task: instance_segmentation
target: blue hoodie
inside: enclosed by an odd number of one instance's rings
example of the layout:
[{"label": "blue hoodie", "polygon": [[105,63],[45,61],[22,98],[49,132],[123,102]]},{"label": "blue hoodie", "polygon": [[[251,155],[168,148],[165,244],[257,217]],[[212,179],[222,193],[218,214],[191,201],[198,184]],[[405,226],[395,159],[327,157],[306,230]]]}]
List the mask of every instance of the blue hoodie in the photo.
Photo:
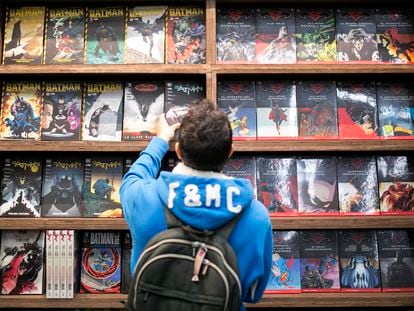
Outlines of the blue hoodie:
[{"label": "blue hoodie", "polygon": [[[242,301],[252,303],[259,301],[262,295],[270,275],[272,252],[272,227],[266,208],[258,201],[253,198],[253,189],[248,179],[234,178],[229,178],[220,173],[197,171],[180,164],[171,172],[161,172],[158,178],[162,159],[167,152],[169,147],[166,141],[158,137],[154,137],[132,166],[123,179],[120,190],[121,201],[125,217],[132,235],[133,243],[131,258],[131,269],[132,273],[142,251],[146,244],[153,236],[167,228],[163,207],[167,206],[178,218],[196,229],[216,229],[237,215],[241,210],[245,210],[229,238],[229,243],[233,248],[237,256],[242,287]],[[241,310],[245,310],[243,304]]]}]

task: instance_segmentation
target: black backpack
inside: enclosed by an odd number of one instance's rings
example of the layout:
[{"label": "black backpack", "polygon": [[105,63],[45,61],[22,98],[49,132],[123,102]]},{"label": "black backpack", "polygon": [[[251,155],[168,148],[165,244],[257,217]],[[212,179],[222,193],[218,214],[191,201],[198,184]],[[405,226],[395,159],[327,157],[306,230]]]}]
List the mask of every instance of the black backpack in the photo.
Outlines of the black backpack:
[{"label": "black backpack", "polygon": [[184,224],[166,208],[167,230],[159,233],[150,240],[145,247],[136,265],[135,272],[129,291],[126,307],[127,311],[184,311],[188,310],[195,311],[239,311],[241,306],[241,286],[236,255],[227,240],[236,224],[241,213],[216,231],[198,231]]}]

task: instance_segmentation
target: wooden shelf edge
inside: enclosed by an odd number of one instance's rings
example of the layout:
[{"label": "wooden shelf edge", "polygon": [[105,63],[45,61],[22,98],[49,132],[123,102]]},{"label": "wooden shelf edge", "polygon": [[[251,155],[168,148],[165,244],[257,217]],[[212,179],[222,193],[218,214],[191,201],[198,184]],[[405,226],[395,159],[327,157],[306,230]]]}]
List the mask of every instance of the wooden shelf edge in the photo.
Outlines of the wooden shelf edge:
[{"label": "wooden shelf edge", "polygon": [[124,218],[12,218],[2,217],[0,220],[0,229],[3,230],[28,229],[32,230],[55,229],[91,230],[127,230],[128,228]]}]

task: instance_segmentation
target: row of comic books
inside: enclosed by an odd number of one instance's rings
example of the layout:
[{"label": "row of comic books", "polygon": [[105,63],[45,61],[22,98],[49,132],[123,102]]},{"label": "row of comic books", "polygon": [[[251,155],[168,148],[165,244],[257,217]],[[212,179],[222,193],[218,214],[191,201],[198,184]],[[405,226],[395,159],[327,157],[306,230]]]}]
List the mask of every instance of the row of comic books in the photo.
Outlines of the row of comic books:
[{"label": "row of comic books", "polygon": [[340,8],[336,9],[326,8],[261,8],[217,8],[217,62],[222,63],[261,63],[268,64],[314,62],[358,62],[375,63],[379,62],[390,63],[412,63],[414,59],[414,31],[413,14],[411,9],[391,8],[372,9],[364,8]]},{"label": "row of comic books", "polygon": [[120,64],[151,63],[186,64],[205,63],[206,40],[205,13],[203,7],[190,7],[144,6],[126,7],[122,6],[112,7],[64,7],[66,8],[25,6],[23,7],[7,7],[6,11],[3,56],[3,64]]}]

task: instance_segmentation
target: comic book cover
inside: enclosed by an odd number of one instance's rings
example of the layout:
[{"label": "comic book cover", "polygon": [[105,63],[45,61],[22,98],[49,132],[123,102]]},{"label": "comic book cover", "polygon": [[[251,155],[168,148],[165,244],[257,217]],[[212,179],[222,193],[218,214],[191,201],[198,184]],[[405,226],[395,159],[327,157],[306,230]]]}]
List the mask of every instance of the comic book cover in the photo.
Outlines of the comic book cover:
[{"label": "comic book cover", "polygon": [[123,105],[123,95],[124,88],[122,82],[102,82],[98,83],[86,83],[86,92],[84,101],[82,127],[83,125],[82,136],[82,140],[116,141],[121,141],[122,131]]},{"label": "comic book cover", "polygon": [[405,8],[404,10],[394,9],[377,9],[375,13],[376,23],[376,29],[377,31],[376,35],[379,53],[379,61],[387,63],[402,64],[414,62],[414,27],[413,10]]},{"label": "comic book cover", "polygon": [[160,116],[164,111],[164,81],[144,81],[140,82],[134,81],[125,83],[123,125],[122,140],[126,141],[135,140],[148,140],[156,135],[156,125]]},{"label": "comic book cover", "polygon": [[256,173],[256,160],[254,156],[242,155],[232,155],[226,162],[224,166],[222,171],[225,175],[230,176],[234,178],[245,178],[249,180],[251,184],[254,191],[254,197],[257,198]]},{"label": "comic book cover", "polygon": [[[170,172],[174,169],[177,164],[181,161],[177,156],[175,152],[169,152],[163,159],[161,164],[162,170],[164,170]],[[131,164],[132,165],[133,161]]]},{"label": "comic book cover", "polygon": [[83,172],[84,168],[81,158],[65,156],[61,157],[46,158],[45,163],[42,196],[42,216],[47,217],[79,217],[81,214],[81,190],[83,178]]},{"label": "comic book cover", "polygon": [[257,140],[297,139],[298,137],[297,115],[296,100],[296,84],[292,81],[262,80],[256,82],[256,94],[257,116]]},{"label": "comic book cover", "polygon": [[267,157],[257,157],[257,182],[258,200],[262,202],[268,210],[270,216],[293,216],[298,215],[298,193],[297,174],[296,159],[291,157],[278,157],[271,156]]},{"label": "comic book cover", "polygon": [[376,87],[377,91],[377,98],[380,134],[380,138],[389,139],[413,139],[414,121],[414,89],[412,83],[396,82],[388,82],[382,81],[377,83]]},{"label": "comic book cover", "polygon": [[40,116],[43,102],[42,97],[42,82],[16,82],[6,81],[3,85],[3,92],[1,110],[2,114],[0,135],[4,139],[39,139],[40,135]]},{"label": "comic book cover", "polygon": [[360,81],[362,82],[346,82],[338,81],[337,86],[338,126],[338,135],[339,139],[379,139],[378,118],[375,84],[372,82]]},{"label": "comic book cover", "polygon": [[271,274],[265,289],[265,293],[301,293],[300,261],[299,252],[299,235],[297,231],[281,231],[273,230],[273,242],[272,257]]},{"label": "comic book cover", "polygon": [[72,230],[67,230],[66,239],[66,252],[67,250],[66,259],[66,282],[67,280],[66,287],[66,298],[70,299],[74,297],[74,293],[76,293],[78,288],[77,284],[79,283],[79,262],[78,258],[79,252],[79,246],[78,248],[79,242],[77,236],[76,231]]},{"label": "comic book cover", "polygon": [[383,292],[393,292],[414,291],[414,230],[379,230],[377,233],[378,240],[381,275],[382,289]]},{"label": "comic book cover", "polygon": [[43,106],[40,123],[41,129],[41,140],[59,140],[76,141],[80,140],[82,106],[83,86],[81,82],[55,82],[47,81],[45,84]]},{"label": "comic book cover", "polygon": [[217,63],[254,63],[256,60],[256,31],[255,14],[254,9],[243,9],[217,8],[216,38]]},{"label": "comic book cover", "polygon": [[277,64],[296,63],[296,50],[295,27],[295,17],[293,9],[282,8],[278,9],[272,8],[261,8],[256,10],[256,59],[257,63],[270,64]]},{"label": "comic book cover", "polygon": [[78,7],[69,7],[67,8],[47,8],[46,17],[45,43],[44,64],[84,64],[85,49],[85,9]]},{"label": "comic book cover", "polygon": [[341,292],[381,292],[380,267],[376,231],[374,230],[343,230],[338,233],[340,268],[340,278]]},{"label": "comic book cover", "polygon": [[123,173],[123,157],[100,157],[96,156],[94,157],[85,159],[85,171],[82,194],[83,217],[122,217],[122,212],[119,194],[119,190]]},{"label": "comic book cover", "polygon": [[301,292],[340,292],[339,264],[338,261],[338,244],[337,231],[331,230],[308,230],[299,232],[300,242],[300,262],[301,284]]},{"label": "comic book cover", "polygon": [[382,215],[414,215],[414,162],[412,157],[399,155],[401,156],[377,156],[378,177],[379,187],[380,209]]},{"label": "comic book cover", "polygon": [[334,81],[312,81],[300,81],[297,86],[297,93],[298,135],[299,139],[338,139],[337,109],[336,96],[336,87]]},{"label": "comic book cover", "polygon": [[24,7],[7,7],[6,12],[3,47],[3,64],[30,64],[37,65],[42,63],[43,53],[44,30],[45,16],[45,7],[38,7],[26,6]]},{"label": "comic book cover", "polygon": [[338,158],[337,166],[339,209],[340,215],[363,215],[367,214],[372,215],[379,215],[378,182],[376,160],[374,156],[366,156],[350,157],[342,156]]},{"label": "comic book cover", "polygon": [[257,137],[257,131],[255,87],[254,81],[219,81],[217,84],[217,104],[220,109],[226,113],[230,122],[233,133],[233,140],[255,140]]},{"label": "comic book cover", "polygon": [[81,269],[80,286],[80,293],[109,294],[121,293],[121,277],[122,273],[121,256],[121,236],[120,232],[110,231],[105,232],[97,231],[84,231],[82,239]]},{"label": "comic book cover", "polygon": [[336,10],[336,30],[337,52],[337,60],[340,62],[366,62],[370,63],[379,61],[378,47],[376,40],[376,26],[374,12],[370,9],[354,8],[344,8]]},{"label": "comic book cover", "polygon": [[128,8],[126,39],[125,63],[129,64],[140,63],[164,63],[165,35],[165,18],[167,6],[138,6]]},{"label": "comic book cover", "polygon": [[0,207],[0,216],[5,217],[40,217],[40,206],[42,179],[42,163],[41,159],[34,157],[29,159],[25,157],[4,158],[1,184],[2,194],[2,201]]},{"label": "comic book cover", "polygon": [[44,247],[45,249],[45,231],[35,230],[2,230],[0,254],[0,272],[1,294],[6,295],[39,294],[43,294]]},{"label": "comic book cover", "polygon": [[95,8],[87,7],[86,31],[85,40],[86,41],[85,52],[86,64],[124,64],[125,26],[125,7],[103,7]]},{"label": "comic book cover", "polygon": [[296,39],[297,53],[297,62],[329,62],[336,61],[335,21],[333,9],[322,9],[318,10],[312,9],[297,9],[295,16]]},{"label": "comic book cover", "polygon": [[131,282],[132,282],[131,265],[131,258],[132,240],[131,235],[129,231],[127,231],[121,236],[123,237],[122,246],[122,276],[121,293],[126,294],[128,294]]},{"label": "comic book cover", "polygon": [[168,11],[166,23],[166,51],[165,56],[167,64],[204,64],[206,61],[206,28],[205,11],[203,7],[170,7],[166,10]]},{"label": "comic book cover", "polygon": [[298,209],[299,213],[307,214],[315,216],[331,216],[339,213],[338,203],[336,158],[325,156],[327,157],[312,158],[308,157],[298,158],[296,162],[297,164],[298,188]]}]

